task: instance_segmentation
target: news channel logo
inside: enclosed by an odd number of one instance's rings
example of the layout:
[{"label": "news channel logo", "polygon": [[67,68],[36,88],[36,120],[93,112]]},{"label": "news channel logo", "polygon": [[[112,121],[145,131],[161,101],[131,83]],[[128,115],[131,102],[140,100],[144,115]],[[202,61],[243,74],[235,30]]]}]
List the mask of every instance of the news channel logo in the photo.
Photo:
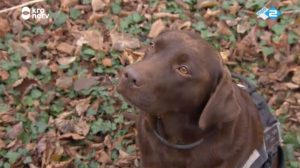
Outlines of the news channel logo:
[{"label": "news channel logo", "polygon": [[259,16],[257,17],[262,19],[265,20],[270,19],[275,20],[281,15],[281,11],[277,10],[274,6],[269,7],[271,8],[264,7],[257,12],[256,15]]},{"label": "news channel logo", "polygon": [[32,19],[47,19],[49,18],[49,14],[47,14],[45,9],[43,8],[36,8],[32,7],[30,8],[26,6],[21,9],[21,18],[25,20]]}]

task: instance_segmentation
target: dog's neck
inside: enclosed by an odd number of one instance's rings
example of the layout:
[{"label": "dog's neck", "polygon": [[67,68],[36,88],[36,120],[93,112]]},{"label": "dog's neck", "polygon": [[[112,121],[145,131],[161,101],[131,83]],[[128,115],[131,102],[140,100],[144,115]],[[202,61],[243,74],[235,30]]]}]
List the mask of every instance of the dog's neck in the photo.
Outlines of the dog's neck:
[{"label": "dog's neck", "polygon": [[192,143],[200,139],[204,136],[207,131],[204,131],[199,128],[198,124],[198,120],[199,116],[195,113],[194,115],[188,115],[185,113],[169,113],[158,117],[156,116],[148,116],[151,127],[151,129],[156,129],[158,133],[160,133],[162,137],[163,137],[171,143],[178,144],[185,144]]}]

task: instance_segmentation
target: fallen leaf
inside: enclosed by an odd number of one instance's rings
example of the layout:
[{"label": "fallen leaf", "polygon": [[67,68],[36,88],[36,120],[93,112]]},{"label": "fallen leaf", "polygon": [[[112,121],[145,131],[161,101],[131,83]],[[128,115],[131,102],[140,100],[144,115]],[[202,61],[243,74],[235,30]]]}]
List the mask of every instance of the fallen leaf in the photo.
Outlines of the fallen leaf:
[{"label": "fallen leaf", "polygon": [[18,34],[19,33],[23,30],[24,26],[21,21],[17,20],[14,20],[12,28],[12,30],[14,34]]},{"label": "fallen leaf", "polygon": [[87,78],[85,77],[81,77],[79,78],[75,81],[73,86],[75,91],[79,91],[84,89],[88,89],[93,86],[99,83],[98,78],[94,77]]},{"label": "fallen leaf", "polygon": [[[49,166],[48,164],[49,168],[68,168],[73,166],[74,165],[73,162],[74,159],[68,159],[70,160],[62,161],[61,161],[57,163],[55,162],[50,165]],[[46,168],[48,168],[47,166]]]},{"label": "fallen leaf", "polygon": [[90,128],[89,124],[85,121],[79,121],[75,126],[74,130],[75,132],[76,133],[80,135],[86,136],[88,133],[90,129]]},{"label": "fallen leaf", "polygon": [[42,137],[38,142],[36,148],[37,146],[37,150],[39,154],[43,153],[46,149],[47,141],[45,137]]},{"label": "fallen leaf", "polygon": [[60,0],[62,8],[63,7],[64,8],[74,5],[78,4],[78,0]]},{"label": "fallen leaf", "polygon": [[6,145],[6,144],[1,138],[0,140],[0,150],[2,150]]},{"label": "fallen leaf", "polygon": [[112,160],[111,160],[109,155],[104,151],[100,151],[97,158],[99,158],[97,160],[104,165],[111,163],[112,163]]},{"label": "fallen leaf", "polygon": [[111,67],[112,65],[112,59],[108,58],[104,58],[102,61],[102,65],[104,65],[106,67]]},{"label": "fallen leaf", "polygon": [[288,82],[284,84],[290,89],[296,89],[300,87],[300,86],[296,84],[291,82]]},{"label": "fallen leaf", "polygon": [[2,113],[4,112],[0,113],[3,115],[0,115],[0,123],[11,123],[15,121],[15,117],[7,113]]},{"label": "fallen leaf", "polygon": [[242,22],[242,23],[237,25],[237,32],[241,34],[245,33],[246,31],[250,29],[250,23],[247,21],[246,21]]},{"label": "fallen leaf", "polygon": [[60,58],[57,60],[60,65],[68,65],[72,63],[76,60],[76,56],[72,57],[64,57]]},{"label": "fallen leaf", "polygon": [[26,42],[24,43],[16,42],[12,42],[12,45],[11,45],[14,51],[18,53],[23,57],[29,56],[32,55],[32,46],[31,44]]},{"label": "fallen leaf", "polygon": [[233,6],[232,4],[229,8],[230,14],[235,15],[236,15],[236,14],[240,8],[239,4],[235,1],[234,0]]},{"label": "fallen leaf", "polygon": [[295,68],[294,73],[292,79],[292,81],[299,85],[300,85],[300,67],[296,67],[298,68]]},{"label": "fallen leaf", "polygon": [[217,24],[218,30],[217,29],[218,33],[220,33],[222,35],[231,35],[232,33],[230,29],[227,24],[223,21],[219,21]]},{"label": "fallen leaf", "polygon": [[140,43],[139,39],[132,37],[129,35],[124,33],[112,32],[110,34],[112,41],[112,48],[116,50],[121,51],[125,50],[127,48],[133,49],[138,48],[140,47]]},{"label": "fallen leaf", "polygon": [[75,108],[78,115],[81,116],[85,113],[90,105],[90,101],[91,97],[89,97],[87,98],[78,100]]},{"label": "fallen leaf", "polygon": [[98,50],[102,50],[106,49],[104,47],[103,40],[103,36],[101,32],[97,30],[86,30],[88,31],[83,31],[82,34],[82,38],[78,40],[81,40],[80,44],[79,42],[76,43],[83,45],[81,44],[86,44],[93,48],[93,49]]},{"label": "fallen leaf", "polygon": [[111,150],[113,147],[113,141],[110,135],[106,135],[108,136],[105,136],[104,141],[105,142],[103,142],[106,147]]},{"label": "fallen leaf", "polygon": [[202,8],[211,8],[215,6],[217,6],[220,4],[216,1],[206,0],[202,1],[204,0],[198,0],[197,3],[196,7],[201,9]]},{"label": "fallen leaf", "polygon": [[64,42],[60,43],[59,43],[56,48],[58,51],[71,55],[72,55],[75,49],[75,46],[72,45]]},{"label": "fallen leaf", "polygon": [[60,78],[56,79],[56,83],[55,85],[60,88],[65,89],[67,89],[72,86],[73,82],[73,78],[68,76],[64,76],[62,77],[58,77]]},{"label": "fallen leaf", "polygon": [[160,19],[156,20],[152,25],[150,31],[148,35],[148,37],[153,38],[157,37],[162,31],[166,28],[164,22]]},{"label": "fallen leaf", "polygon": [[165,18],[166,17],[171,19],[175,19],[179,18],[179,14],[175,14],[164,12],[158,12],[160,13],[155,13],[153,14],[154,18]]},{"label": "fallen leaf", "polygon": [[4,70],[0,70],[0,79],[5,80],[7,80],[9,77],[9,73],[8,72]]},{"label": "fallen leaf", "polygon": [[74,140],[81,140],[85,139],[85,137],[74,133],[67,133],[62,135],[58,138],[61,139],[67,139],[72,138]]},{"label": "fallen leaf", "polygon": [[17,80],[21,82],[19,84],[15,83],[14,84],[15,90],[19,91],[21,94],[21,96],[25,95],[34,87],[40,85],[37,83],[39,82],[34,79],[26,78],[23,79]]},{"label": "fallen leaf", "polygon": [[91,4],[92,6],[93,11],[96,12],[104,9],[106,5],[102,0],[92,0]]},{"label": "fallen leaf", "polygon": [[122,54],[120,60],[122,65],[126,65],[131,64],[142,59],[143,58],[145,53],[143,52],[134,51],[129,49],[126,49]]},{"label": "fallen leaf", "polygon": [[214,10],[208,9],[204,15],[204,18],[215,17],[219,15],[220,15],[221,11],[222,10]]},{"label": "fallen leaf", "polygon": [[227,51],[220,52],[221,58],[223,59],[224,63],[228,62],[229,58],[228,60],[230,53],[230,51],[229,50],[225,50]]},{"label": "fallen leaf", "polygon": [[19,74],[21,78],[26,78],[28,73],[28,68],[26,66],[22,66],[18,71]]},{"label": "fallen leaf", "polygon": [[190,29],[191,25],[192,25],[191,21],[187,21],[183,23],[178,27],[180,30],[186,29]]},{"label": "fallen leaf", "polygon": [[10,26],[8,20],[4,19],[5,18],[0,17],[0,37],[2,37],[7,34],[10,30]]},{"label": "fallen leaf", "polygon": [[59,118],[55,119],[54,123],[56,127],[60,132],[65,133],[69,133],[74,132],[74,125],[75,125],[74,121],[70,120],[60,119],[62,118]]},{"label": "fallen leaf", "polygon": [[23,125],[22,122],[19,123],[13,126],[11,130],[7,133],[7,136],[11,139],[16,139],[16,137],[20,134],[23,129]]}]

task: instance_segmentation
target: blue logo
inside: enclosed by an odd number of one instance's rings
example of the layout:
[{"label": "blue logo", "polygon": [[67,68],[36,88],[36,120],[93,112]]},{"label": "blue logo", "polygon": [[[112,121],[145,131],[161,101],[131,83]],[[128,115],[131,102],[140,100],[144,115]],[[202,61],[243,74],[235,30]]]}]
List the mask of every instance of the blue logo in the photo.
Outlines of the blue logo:
[{"label": "blue logo", "polygon": [[276,19],[281,15],[281,11],[277,10],[274,6],[269,7],[271,8],[264,7],[261,9],[256,13],[258,17],[264,19],[262,20],[270,19],[274,20]]}]

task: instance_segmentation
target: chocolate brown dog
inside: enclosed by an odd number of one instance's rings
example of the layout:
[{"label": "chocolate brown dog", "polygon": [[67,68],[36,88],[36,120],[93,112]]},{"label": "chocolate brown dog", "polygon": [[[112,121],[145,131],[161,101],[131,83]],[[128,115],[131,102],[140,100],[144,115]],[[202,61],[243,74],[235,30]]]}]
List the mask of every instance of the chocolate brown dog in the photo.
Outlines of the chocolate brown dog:
[{"label": "chocolate brown dog", "polygon": [[[138,141],[141,152],[142,168],[250,168],[258,158],[259,154],[257,150],[261,149],[264,142],[264,128],[261,122],[257,107],[247,92],[233,83],[230,74],[225,69],[216,51],[204,41],[200,39],[198,34],[184,31],[167,31],[157,37],[152,46],[141,61],[126,67],[122,72],[118,90],[126,100],[141,110],[137,124],[138,132]],[[278,167],[274,161],[272,167]]]}]

